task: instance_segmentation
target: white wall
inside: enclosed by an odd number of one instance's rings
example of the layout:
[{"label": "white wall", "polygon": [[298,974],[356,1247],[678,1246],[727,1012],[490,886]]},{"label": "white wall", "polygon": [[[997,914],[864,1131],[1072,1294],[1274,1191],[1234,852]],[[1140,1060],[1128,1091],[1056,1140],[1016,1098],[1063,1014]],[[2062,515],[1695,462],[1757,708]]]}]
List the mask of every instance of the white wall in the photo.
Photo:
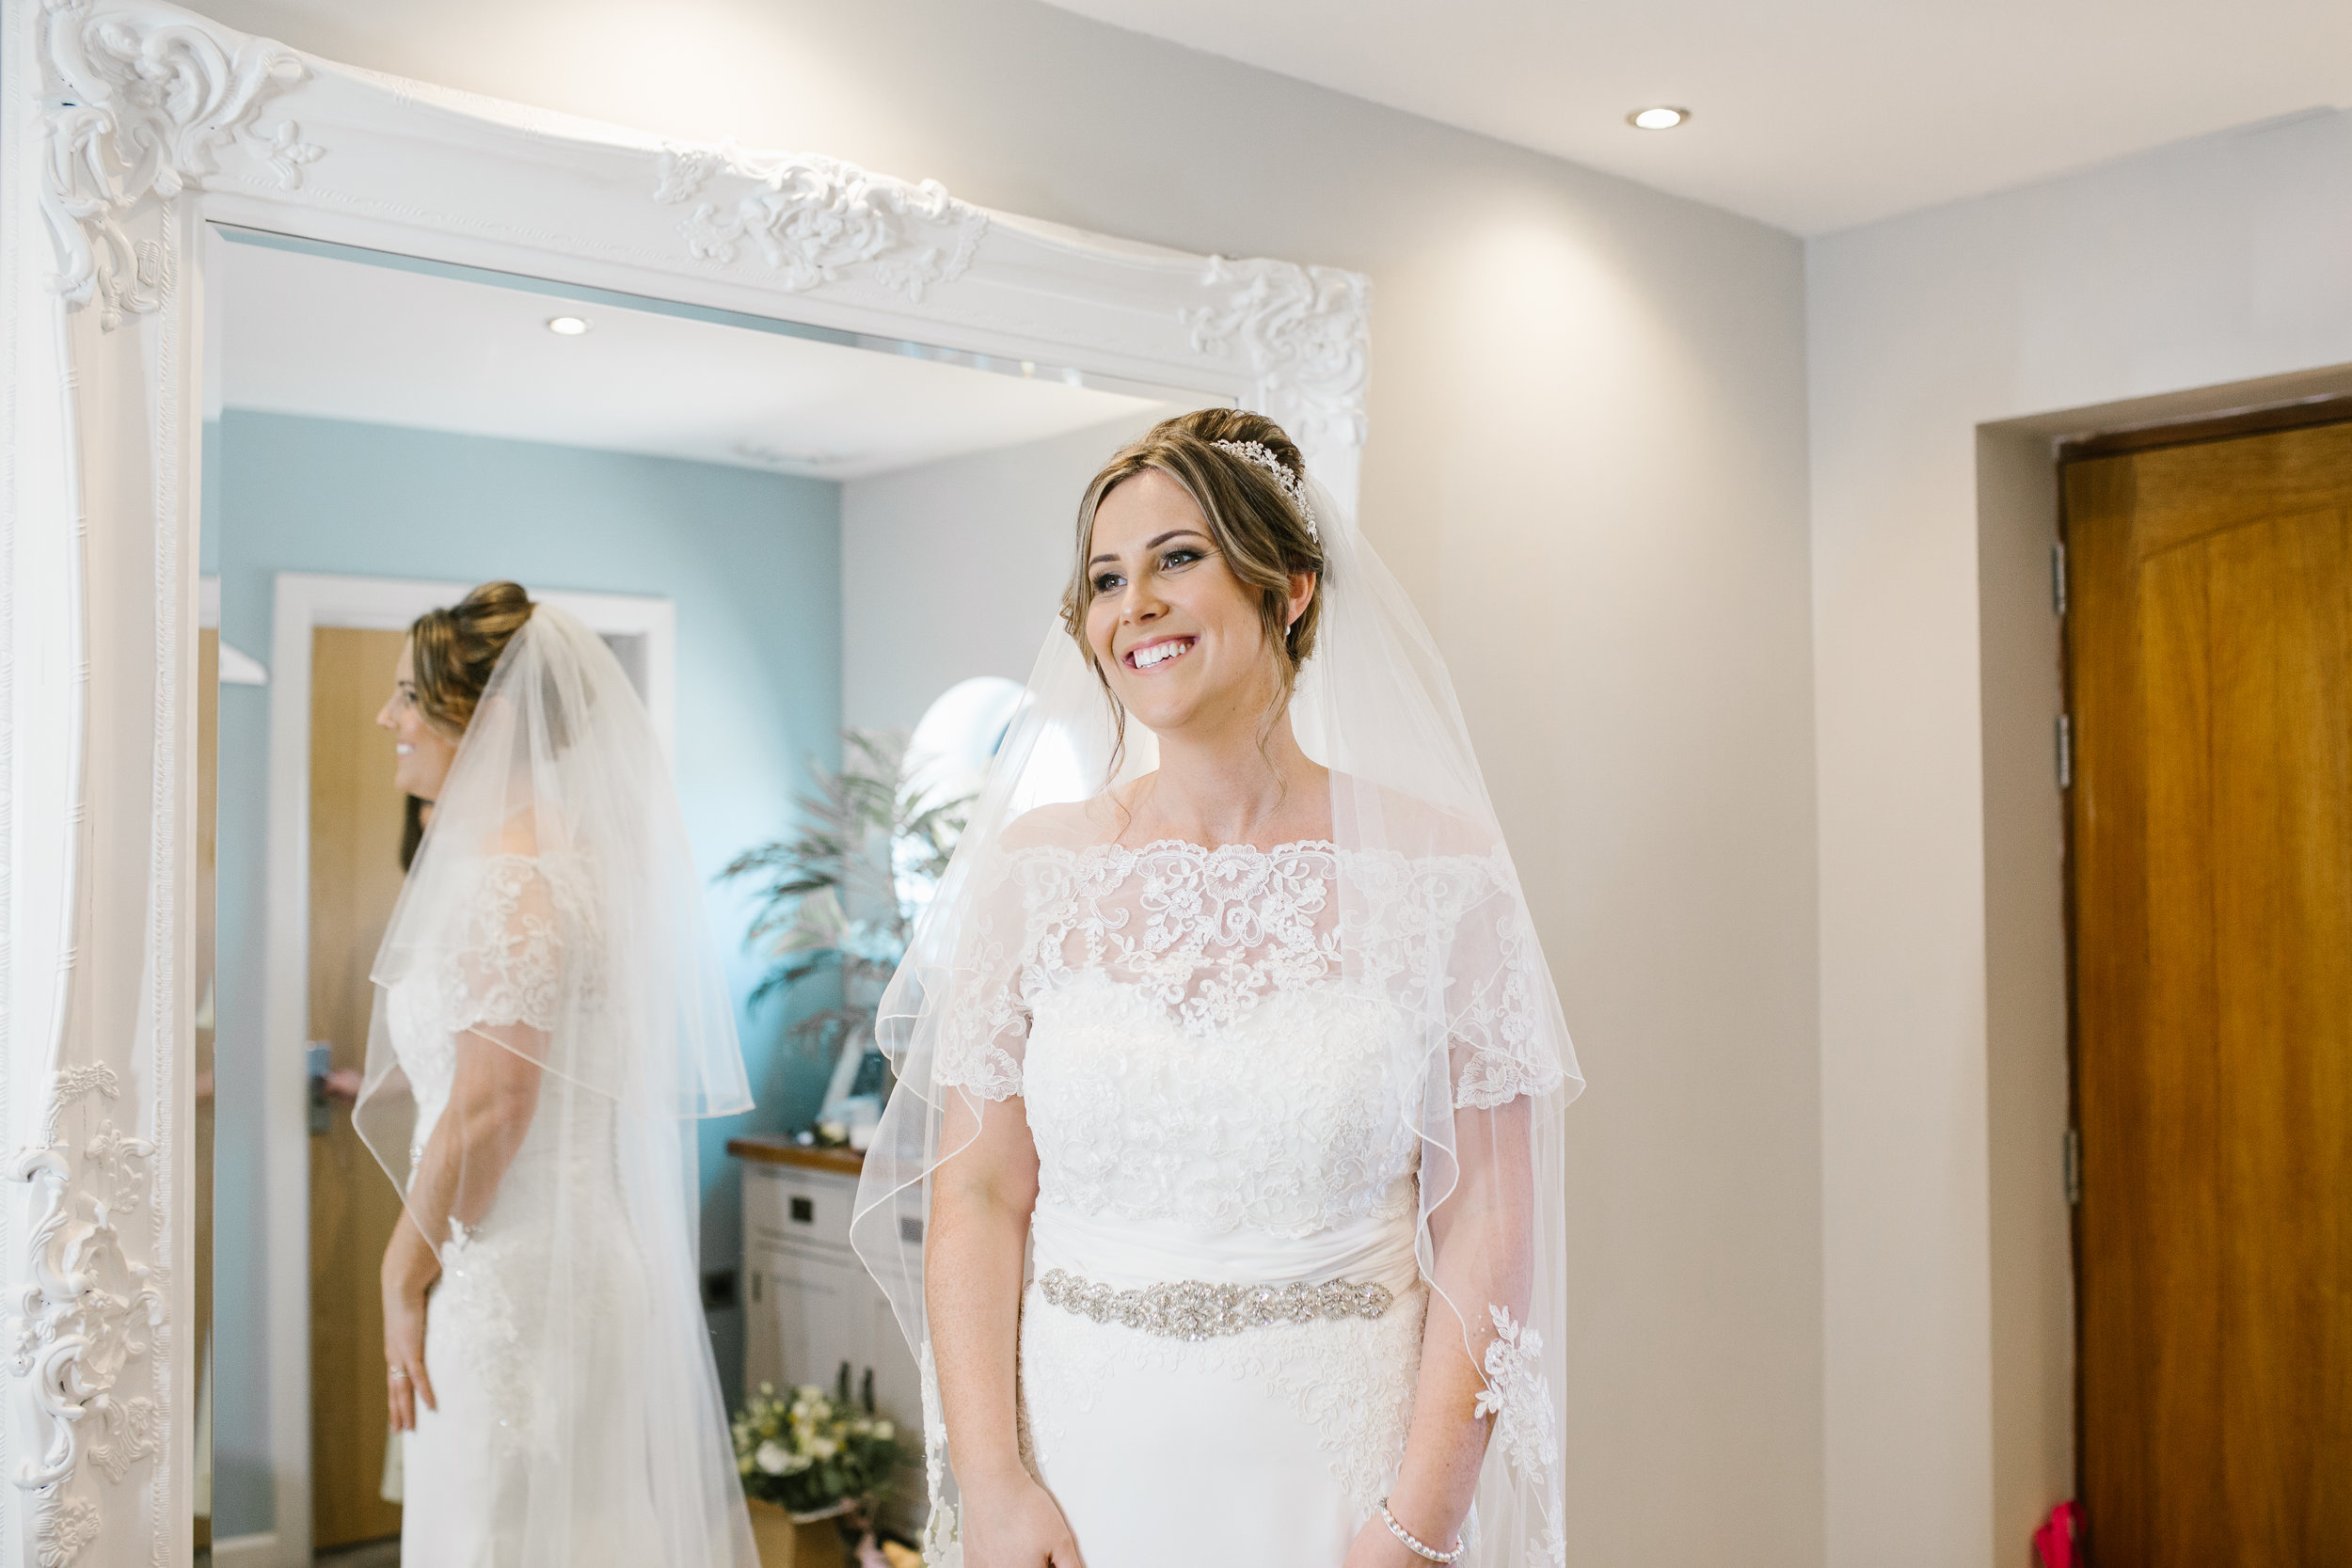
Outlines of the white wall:
[{"label": "white wall", "polygon": [[1271,255],[1360,269],[1374,279],[1371,435],[1363,476],[1365,528],[1427,610],[1454,669],[1593,1086],[1570,1114],[1574,1271],[1569,1518],[1579,1563],[1816,1564],[1821,1556],[1821,1353],[1814,816],[1802,249],[1788,235],[1614,179],[1020,0],[197,0],[228,22],[339,59],[670,134],[822,150],[1019,213],[1199,251]]},{"label": "white wall", "polygon": [[2320,381],[2193,392],[2352,362],[2352,115],[2323,113],[2158,151],[2030,188],[1921,213],[1811,242],[1807,260],[1819,757],[1828,1539],[1830,1564],[2022,1565],[2033,1515],[2071,1490],[2070,1326],[2058,1141],[2065,1080],[2056,794],[2047,742],[2058,699],[2047,580],[2037,568],[2053,515],[2047,441],[2055,431],[2118,427],[2154,415],[2267,400]]},{"label": "white wall", "polygon": [[1174,408],[1154,407],[1131,419],[1039,441],[935,462],[842,484],[842,713],[845,725],[913,728],[934,699],[957,681],[981,674],[1025,681],[1057,612],[1069,570],[1078,496],[1111,453]]}]

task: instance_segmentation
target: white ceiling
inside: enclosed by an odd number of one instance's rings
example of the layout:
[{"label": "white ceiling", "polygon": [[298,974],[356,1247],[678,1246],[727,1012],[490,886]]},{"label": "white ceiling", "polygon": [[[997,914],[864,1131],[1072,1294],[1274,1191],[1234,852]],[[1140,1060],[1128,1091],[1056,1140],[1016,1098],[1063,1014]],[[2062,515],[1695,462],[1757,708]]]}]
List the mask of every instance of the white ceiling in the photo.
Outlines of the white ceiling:
[{"label": "white ceiling", "polygon": [[[2164,144],[2318,107],[2352,105],[2352,0],[1051,0],[1066,9],[1538,150],[1810,235],[1937,203],[2009,187]],[[1629,111],[1661,103],[1691,108],[1692,120],[1671,133],[1638,133],[1624,122]]]},{"label": "white ceiling", "polygon": [[[1038,440],[1149,411],[1153,401],[1047,378],[1024,376],[493,285],[244,243],[226,249],[225,348],[216,400],[226,406],[646,453],[843,481],[964,453]],[[566,313],[590,320],[590,333],[566,339],[546,329],[547,319]]]}]

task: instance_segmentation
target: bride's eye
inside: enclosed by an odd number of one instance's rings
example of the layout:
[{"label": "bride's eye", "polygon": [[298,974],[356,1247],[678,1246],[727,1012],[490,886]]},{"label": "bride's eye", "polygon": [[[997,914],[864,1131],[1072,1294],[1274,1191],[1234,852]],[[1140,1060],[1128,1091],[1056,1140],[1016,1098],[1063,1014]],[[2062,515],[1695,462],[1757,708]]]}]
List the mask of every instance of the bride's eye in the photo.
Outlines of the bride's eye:
[{"label": "bride's eye", "polygon": [[1161,565],[1163,570],[1174,570],[1200,560],[1203,552],[1193,548],[1180,548],[1168,552],[1162,559]]},{"label": "bride's eye", "polygon": [[1122,578],[1116,573],[1105,572],[1097,576],[1093,580],[1092,587],[1096,594],[1108,594],[1114,592],[1122,585]]}]

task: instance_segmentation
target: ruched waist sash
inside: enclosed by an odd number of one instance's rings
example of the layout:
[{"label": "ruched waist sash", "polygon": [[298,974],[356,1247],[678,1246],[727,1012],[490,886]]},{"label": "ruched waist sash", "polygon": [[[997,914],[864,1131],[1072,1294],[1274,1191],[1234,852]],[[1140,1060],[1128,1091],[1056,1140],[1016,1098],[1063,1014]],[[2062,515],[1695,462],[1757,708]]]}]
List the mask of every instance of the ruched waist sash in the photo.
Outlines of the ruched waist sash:
[{"label": "ruched waist sash", "polygon": [[1169,1221],[1135,1221],[1090,1215],[1040,1200],[1032,1215],[1033,1272],[1038,1277],[1056,1268],[1117,1290],[1193,1280],[1242,1284],[1320,1283],[1336,1280],[1382,1285],[1401,1295],[1418,1281],[1415,1218],[1410,1212],[1356,1221],[1303,1238],[1283,1238],[1244,1228],[1215,1234]]}]

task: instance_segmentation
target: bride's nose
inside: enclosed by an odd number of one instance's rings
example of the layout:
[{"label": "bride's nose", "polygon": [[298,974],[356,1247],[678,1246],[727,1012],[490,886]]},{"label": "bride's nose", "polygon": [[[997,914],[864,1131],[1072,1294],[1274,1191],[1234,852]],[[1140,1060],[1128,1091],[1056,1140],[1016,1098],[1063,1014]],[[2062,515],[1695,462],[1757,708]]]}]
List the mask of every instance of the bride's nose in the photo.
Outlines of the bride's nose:
[{"label": "bride's nose", "polygon": [[1164,611],[1164,605],[1143,581],[1131,581],[1121,593],[1120,612],[1122,619],[1132,623],[1147,622]]}]

